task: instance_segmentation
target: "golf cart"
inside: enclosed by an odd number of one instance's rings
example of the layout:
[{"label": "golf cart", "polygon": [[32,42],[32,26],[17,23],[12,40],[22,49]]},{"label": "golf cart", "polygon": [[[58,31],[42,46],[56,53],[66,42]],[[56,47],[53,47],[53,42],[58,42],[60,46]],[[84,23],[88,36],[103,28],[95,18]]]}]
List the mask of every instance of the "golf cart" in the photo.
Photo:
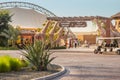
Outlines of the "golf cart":
[{"label": "golf cart", "polygon": [[[102,38],[98,38],[97,41],[98,46],[97,47],[94,51],[94,54],[98,54],[109,53],[107,52],[111,53],[109,52],[114,53],[115,53],[120,55],[120,50],[119,45],[120,37],[106,37]],[[106,40],[110,40],[112,42],[108,44],[107,45]]]}]

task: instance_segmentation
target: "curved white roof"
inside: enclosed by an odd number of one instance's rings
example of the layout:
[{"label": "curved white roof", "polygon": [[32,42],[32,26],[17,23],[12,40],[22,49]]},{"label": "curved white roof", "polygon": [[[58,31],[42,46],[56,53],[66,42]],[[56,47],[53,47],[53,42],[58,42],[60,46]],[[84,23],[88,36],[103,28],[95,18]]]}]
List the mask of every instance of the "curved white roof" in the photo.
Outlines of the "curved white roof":
[{"label": "curved white roof", "polygon": [[12,8],[6,9],[10,11],[10,14],[13,14],[12,18],[12,22],[9,24],[12,24],[14,26],[27,27],[42,27],[42,25],[45,21],[46,20],[46,16],[40,13],[39,13],[32,9],[26,9],[15,7],[16,8]]}]

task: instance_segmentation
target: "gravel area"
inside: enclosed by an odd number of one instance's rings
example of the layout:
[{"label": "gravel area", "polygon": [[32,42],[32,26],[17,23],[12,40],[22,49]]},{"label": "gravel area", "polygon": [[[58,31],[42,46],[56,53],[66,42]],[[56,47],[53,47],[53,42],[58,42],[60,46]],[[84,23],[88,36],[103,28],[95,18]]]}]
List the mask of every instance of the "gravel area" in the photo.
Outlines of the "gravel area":
[{"label": "gravel area", "polygon": [[0,73],[0,80],[28,80],[39,77],[45,76],[53,73],[51,72],[44,72],[30,71],[20,71],[18,72],[12,72],[4,73]]},{"label": "gravel area", "polygon": [[53,66],[49,68],[51,69],[47,71],[34,71],[30,70],[28,71],[27,69],[23,69],[19,71],[15,71],[3,73],[0,73],[0,80],[28,80],[41,77],[45,76],[58,72],[62,69],[60,66],[56,65],[51,65]]}]

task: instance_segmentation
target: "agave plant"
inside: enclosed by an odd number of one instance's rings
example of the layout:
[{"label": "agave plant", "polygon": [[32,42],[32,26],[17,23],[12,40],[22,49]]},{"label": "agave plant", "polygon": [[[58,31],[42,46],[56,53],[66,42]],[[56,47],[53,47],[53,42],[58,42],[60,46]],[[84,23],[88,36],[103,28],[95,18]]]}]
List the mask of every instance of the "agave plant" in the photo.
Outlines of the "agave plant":
[{"label": "agave plant", "polygon": [[44,42],[40,41],[35,41],[34,45],[31,44],[28,46],[29,45],[25,46],[24,50],[25,48],[25,52],[22,52],[22,54],[28,61],[30,63],[34,66],[37,71],[42,71],[47,70],[48,63],[49,65],[51,62],[52,61],[56,58],[54,57],[50,57],[51,54],[53,54],[49,52],[49,48],[46,49],[46,44]]}]

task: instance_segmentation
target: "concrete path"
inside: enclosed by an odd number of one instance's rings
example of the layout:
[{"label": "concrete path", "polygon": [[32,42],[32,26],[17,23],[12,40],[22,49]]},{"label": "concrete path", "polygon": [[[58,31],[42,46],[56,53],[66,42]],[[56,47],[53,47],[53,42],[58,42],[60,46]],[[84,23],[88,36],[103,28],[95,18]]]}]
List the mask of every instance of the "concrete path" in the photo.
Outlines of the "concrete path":
[{"label": "concrete path", "polygon": [[[67,73],[64,75],[53,80],[120,80],[120,55],[109,55],[97,54],[93,54],[93,49],[89,48],[74,48],[72,49],[63,50],[59,50],[55,51],[54,49],[54,54],[51,56],[57,56],[57,57],[53,62],[53,63],[62,65],[66,67],[67,69]],[[19,57],[19,55],[17,55],[21,52],[17,51],[0,51],[0,55],[7,54],[17,57]]]},{"label": "concrete path", "polygon": [[[109,55],[97,54],[93,54],[93,52],[90,52],[89,49],[86,48],[86,51],[85,51],[81,53],[76,52],[72,53],[66,52],[62,53],[64,52],[58,52],[54,53],[53,57],[54,56],[58,56],[57,57],[54,62],[55,63],[65,66],[68,70],[67,74],[64,75],[64,76],[54,79],[55,80],[120,80],[120,55]],[[80,48],[75,49],[77,50],[79,49],[81,51],[85,50],[85,48],[81,50],[80,49]],[[89,52],[91,53],[88,53]]]}]

